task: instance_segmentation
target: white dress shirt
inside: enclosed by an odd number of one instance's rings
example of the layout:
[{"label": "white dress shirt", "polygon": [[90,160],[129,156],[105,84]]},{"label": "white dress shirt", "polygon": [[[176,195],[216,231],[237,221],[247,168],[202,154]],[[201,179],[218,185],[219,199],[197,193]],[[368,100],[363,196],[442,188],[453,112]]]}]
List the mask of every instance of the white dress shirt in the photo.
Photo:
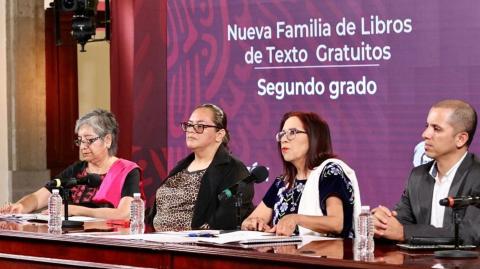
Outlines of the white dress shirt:
[{"label": "white dress shirt", "polygon": [[464,159],[467,154],[466,152],[461,159],[453,166],[450,169],[443,177],[439,178],[436,160],[429,171],[430,175],[435,178],[435,183],[433,191],[432,204],[431,215],[431,219],[430,224],[438,228],[442,228],[444,218],[445,206],[441,206],[439,203],[440,200],[447,197],[454,177],[458,168]]}]

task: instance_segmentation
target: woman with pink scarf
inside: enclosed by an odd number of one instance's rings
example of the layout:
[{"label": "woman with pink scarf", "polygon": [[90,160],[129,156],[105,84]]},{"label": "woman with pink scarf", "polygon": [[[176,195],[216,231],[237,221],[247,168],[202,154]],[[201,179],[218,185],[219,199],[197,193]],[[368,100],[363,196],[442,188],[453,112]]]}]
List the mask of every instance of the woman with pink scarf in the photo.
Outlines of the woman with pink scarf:
[{"label": "woman with pink scarf", "polygon": [[[118,124],[113,114],[105,110],[97,109],[83,116],[76,122],[75,131],[77,136],[74,142],[79,148],[80,161],[71,165],[55,177],[63,181],[74,178],[81,181],[87,182],[87,177],[89,184],[73,186],[70,191],[68,214],[110,219],[122,219],[129,218],[130,212],[130,206],[134,193],[143,193],[141,171],[138,165],[130,161],[116,157],[118,137]],[[48,182],[45,186],[34,192],[25,196],[15,203],[6,205],[0,208],[0,213],[29,213],[46,207],[53,187]]]}]

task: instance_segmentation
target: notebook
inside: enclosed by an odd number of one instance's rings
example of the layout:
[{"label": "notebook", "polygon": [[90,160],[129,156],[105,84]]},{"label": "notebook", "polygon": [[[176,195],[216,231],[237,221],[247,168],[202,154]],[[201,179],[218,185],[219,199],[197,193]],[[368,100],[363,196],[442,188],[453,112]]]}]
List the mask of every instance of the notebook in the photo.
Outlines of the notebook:
[{"label": "notebook", "polygon": [[239,244],[244,245],[259,245],[277,243],[285,244],[288,243],[301,243],[303,239],[299,236],[289,236],[291,237],[285,236],[280,236],[272,235],[270,236],[264,236],[263,238],[249,239],[238,241]]},{"label": "notebook", "polygon": [[236,243],[240,245],[255,245],[264,244],[287,243],[298,243],[302,242],[302,238],[299,236],[278,236],[271,233],[260,232],[256,231],[236,231],[228,233],[223,233],[211,238],[202,238],[198,241],[207,242],[217,244]]},{"label": "notebook", "polygon": [[[434,245],[428,244],[430,245],[406,244],[397,244],[397,246],[403,249],[412,250],[431,250],[450,249],[455,249],[455,245],[448,244],[442,244]],[[473,249],[477,247],[473,245],[461,245],[460,244],[459,249]]]}]

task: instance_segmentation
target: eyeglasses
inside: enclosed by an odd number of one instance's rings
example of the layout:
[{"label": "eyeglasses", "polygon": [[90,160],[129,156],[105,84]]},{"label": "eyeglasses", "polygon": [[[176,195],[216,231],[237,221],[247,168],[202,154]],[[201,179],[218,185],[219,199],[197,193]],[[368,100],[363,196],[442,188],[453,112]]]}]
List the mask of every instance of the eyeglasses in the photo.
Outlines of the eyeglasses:
[{"label": "eyeglasses", "polygon": [[281,140],[285,134],[288,141],[293,141],[291,140],[295,139],[297,133],[302,133],[307,134],[307,132],[305,131],[299,130],[295,128],[290,128],[292,129],[285,130],[278,132],[275,136],[277,142],[281,142]]},{"label": "eyeglasses", "polygon": [[78,138],[74,140],[74,144],[79,147],[80,147],[83,142],[86,146],[89,146],[101,138],[100,136],[97,137],[93,138],[89,138],[85,140],[83,140],[80,138]]},{"label": "eyeglasses", "polygon": [[203,133],[205,128],[216,128],[218,129],[219,127],[214,125],[198,124],[194,124],[186,122],[182,122],[181,125],[182,130],[185,132],[187,132],[188,128],[190,128],[192,127],[195,132],[199,134],[201,134]]}]

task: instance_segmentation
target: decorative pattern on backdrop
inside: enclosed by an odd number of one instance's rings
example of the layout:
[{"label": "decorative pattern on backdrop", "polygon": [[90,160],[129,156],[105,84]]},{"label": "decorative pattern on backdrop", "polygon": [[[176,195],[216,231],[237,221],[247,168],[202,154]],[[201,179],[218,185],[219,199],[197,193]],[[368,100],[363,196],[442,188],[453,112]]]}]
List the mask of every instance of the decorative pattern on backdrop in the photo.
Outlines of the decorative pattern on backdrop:
[{"label": "decorative pattern on backdrop", "polygon": [[[480,109],[478,66],[480,59],[480,43],[476,34],[480,29],[476,12],[480,3],[474,0],[447,3],[430,0],[419,2],[413,0],[399,1],[316,1],[294,0],[266,1],[172,1],[167,1],[167,92],[167,125],[158,119],[165,113],[160,103],[163,87],[159,61],[163,61],[161,24],[162,16],[155,1],[138,1],[135,25],[136,30],[135,61],[135,110],[136,128],[141,128],[134,140],[137,152],[135,156],[148,166],[147,178],[154,181],[187,153],[183,133],[177,124],[186,119],[196,105],[206,102],[218,104],[227,111],[232,138],[231,150],[249,166],[260,164],[269,167],[271,176],[281,174],[281,165],[274,138],[282,113],[291,110],[316,111],[330,123],[335,152],[357,171],[363,202],[374,206],[380,203],[391,206],[398,200],[412,165],[414,147],[420,140],[429,107],[438,100],[452,97],[466,99]],[[262,197],[272,180],[256,187],[256,202]],[[168,155],[165,145],[157,141],[168,131]],[[478,151],[478,143],[474,141],[472,151]],[[262,57],[253,58],[259,50]],[[168,159],[168,167],[160,165]]]}]

